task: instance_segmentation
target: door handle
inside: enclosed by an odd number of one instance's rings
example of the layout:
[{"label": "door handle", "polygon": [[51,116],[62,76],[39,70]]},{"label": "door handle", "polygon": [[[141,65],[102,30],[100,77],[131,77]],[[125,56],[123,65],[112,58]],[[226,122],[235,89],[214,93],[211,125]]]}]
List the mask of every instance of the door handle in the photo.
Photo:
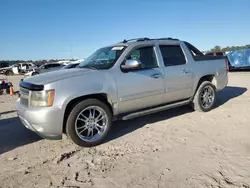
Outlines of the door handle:
[{"label": "door handle", "polygon": [[189,70],[185,69],[181,71],[183,72],[182,73],[186,74],[189,73]]},{"label": "door handle", "polygon": [[160,74],[156,73],[156,74],[151,75],[151,77],[157,79],[162,77],[162,74]]}]

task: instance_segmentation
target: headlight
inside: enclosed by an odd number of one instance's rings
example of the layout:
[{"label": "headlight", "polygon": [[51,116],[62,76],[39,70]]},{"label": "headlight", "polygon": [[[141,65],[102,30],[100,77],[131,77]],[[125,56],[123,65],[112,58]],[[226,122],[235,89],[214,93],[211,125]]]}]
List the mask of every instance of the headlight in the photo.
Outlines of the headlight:
[{"label": "headlight", "polygon": [[31,93],[30,100],[30,104],[31,106],[44,107],[52,106],[53,104],[55,94],[55,90],[47,90],[45,91],[32,91]]}]

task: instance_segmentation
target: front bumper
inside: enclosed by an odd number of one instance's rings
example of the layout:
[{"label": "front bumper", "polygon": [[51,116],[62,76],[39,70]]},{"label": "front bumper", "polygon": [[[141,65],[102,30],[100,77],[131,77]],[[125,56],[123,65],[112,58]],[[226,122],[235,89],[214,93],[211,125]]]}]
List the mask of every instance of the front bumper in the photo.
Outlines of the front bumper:
[{"label": "front bumper", "polygon": [[62,134],[63,120],[62,110],[60,108],[52,106],[53,107],[27,107],[21,104],[20,103],[19,98],[16,103],[16,108],[18,116],[20,120],[26,128],[27,128],[36,133],[40,136],[46,139],[50,139],[57,140],[62,138]]}]

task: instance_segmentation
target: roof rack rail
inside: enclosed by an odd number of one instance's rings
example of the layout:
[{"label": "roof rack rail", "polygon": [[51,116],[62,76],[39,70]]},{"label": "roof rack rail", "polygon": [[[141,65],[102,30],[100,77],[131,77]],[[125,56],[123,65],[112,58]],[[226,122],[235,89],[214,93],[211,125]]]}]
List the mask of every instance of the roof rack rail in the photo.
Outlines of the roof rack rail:
[{"label": "roof rack rail", "polygon": [[179,40],[179,39],[168,37],[166,38],[157,38],[152,40]]},{"label": "roof rack rail", "polygon": [[126,43],[130,41],[137,41],[138,42],[152,40],[175,40],[179,41],[179,39],[169,37],[163,38],[158,38],[152,39],[145,37],[143,38],[137,38],[126,40],[125,38],[122,42],[122,43]]},{"label": "roof rack rail", "polygon": [[130,41],[138,41],[136,42],[142,41],[151,40],[149,38],[145,37],[141,38],[137,38],[126,40],[125,38],[122,42],[122,43],[126,43]]}]

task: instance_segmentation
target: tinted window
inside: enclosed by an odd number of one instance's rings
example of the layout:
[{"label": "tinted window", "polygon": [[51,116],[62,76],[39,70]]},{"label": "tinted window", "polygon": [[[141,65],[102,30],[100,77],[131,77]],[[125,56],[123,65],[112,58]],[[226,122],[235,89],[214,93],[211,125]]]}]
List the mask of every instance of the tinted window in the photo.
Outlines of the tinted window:
[{"label": "tinted window", "polygon": [[128,55],[127,59],[136,59],[140,60],[142,64],[142,68],[153,68],[158,67],[158,66],[155,54],[153,47],[141,47],[143,48],[139,48],[131,52],[129,56]]},{"label": "tinted window", "polygon": [[217,52],[216,55],[221,56],[223,55],[223,52]]},{"label": "tinted window", "polygon": [[48,66],[47,64],[48,68],[52,68],[59,67],[61,65],[59,64],[48,64]]},{"label": "tinted window", "polygon": [[213,55],[213,53],[206,53],[206,55]]},{"label": "tinted window", "polygon": [[49,65],[45,65],[43,66],[45,69],[50,68]]},{"label": "tinted window", "polygon": [[61,65],[59,64],[51,64],[51,67],[59,67]]},{"label": "tinted window", "polygon": [[181,65],[186,63],[185,57],[181,48],[179,45],[160,45],[160,48],[162,55],[165,67],[166,66],[168,66]]}]

